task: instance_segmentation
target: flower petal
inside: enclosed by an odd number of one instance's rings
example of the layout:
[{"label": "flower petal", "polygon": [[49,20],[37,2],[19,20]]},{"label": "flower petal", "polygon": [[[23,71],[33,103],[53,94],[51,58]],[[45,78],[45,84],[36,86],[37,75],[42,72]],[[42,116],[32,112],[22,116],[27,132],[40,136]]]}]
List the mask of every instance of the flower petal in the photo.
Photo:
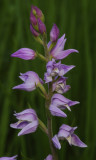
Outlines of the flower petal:
[{"label": "flower petal", "polygon": [[27,121],[23,121],[19,122],[19,121],[13,124],[10,124],[10,127],[17,129],[21,129],[25,127],[25,126],[29,124],[29,122]]},{"label": "flower petal", "polygon": [[61,73],[60,71],[59,76],[63,76],[64,75],[76,66],[72,65],[69,65],[61,64],[60,67],[62,72],[63,69],[64,73],[65,74],[61,74]]},{"label": "flower petal", "polygon": [[32,91],[36,89],[36,85],[39,83],[41,83],[41,79],[39,78],[38,74],[32,71],[29,71],[25,73],[20,73],[20,79],[21,79],[25,82],[22,84],[18,85],[12,88],[14,89],[18,89],[28,91]]},{"label": "flower petal", "polygon": [[87,147],[87,145],[81,141],[77,135],[73,134],[71,136],[71,141],[68,140],[69,144],[72,145],[84,148],[85,147]]},{"label": "flower petal", "polygon": [[0,160],[16,160],[17,156],[18,155],[11,157],[1,157]]},{"label": "flower petal", "polygon": [[60,129],[58,133],[58,138],[63,139],[69,136],[71,134],[66,130]]},{"label": "flower petal", "polygon": [[56,134],[52,139],[52,141],[55,147],[60,150],[61,149],[61,145],[57,136]]},{"label": "flower petal", "polygon": [[66,118],[67,116],[65,113],[55,106],[54,105],[50,105],[49,109],[51,113],[53,116],[57,116]]},{"label": "flower petal", "polygon": [[64,44],[65,46],[66,39],[63,38],[65,38],[65,34],[60,38],[59,38],[55,46],[51,51],[50,54],[55,58],[58,54],[60,52],[64,49]]},{"label": "flower petal", "polygon": [[13,89],[17,89],[21,90],[30,91],[28,92],[35,90],[36,88],[34,85],[30,84],[22,84],[18,85],[12,88]]},{"label": "flower petal", "polygon": [[35,110],[31,109],[27,109],[19,113],[15,113],[14,116],[16,116],[17,119],[25,121],[27,120],[28,121],[32,121],[37,119],[37,116]]},{"label": "flower petal", "polygon": [[67,49],[69,50],[65,50],[57,53],[58,54],[53,55],[53,56],[56,60],[60,60],[65,58],[70,54],[74,52],[78,53],[78,50],[74,49]]},{"label": "flower petal", "polygon": [[43,160],[53,160],[52,155],[50,154],[46,157],[47,158]]},{"label": "flower petal", "polygon": [[67,104],[69,107],[80,103],[81,102],[76,101],[72,101],[69,99],[68,99],[62,95],[60,94],[54,94],[51,100],[51,103],[56,106],[65,106],[65,108]]},{"label": "flower petal", "polygon": [[44,75],[45,84],[46,83],[52,82],[52,76],[49,76],[46,72]]},{"label": "flower petal", "polygon": [[66,131],[70,132],[72,129],[75,130],[77,129],[77,125],[76,127],[72,127],[68,125],[64,124],[60,126],[60,129],[66,130]]},{"label": "flower petal", "polygon": [[38,120],[34,121],[31,123],[30,123],[21,130],[18,135],[19,136],[31,133],[35,132],[38,126],[38,121],[36,121]]}]

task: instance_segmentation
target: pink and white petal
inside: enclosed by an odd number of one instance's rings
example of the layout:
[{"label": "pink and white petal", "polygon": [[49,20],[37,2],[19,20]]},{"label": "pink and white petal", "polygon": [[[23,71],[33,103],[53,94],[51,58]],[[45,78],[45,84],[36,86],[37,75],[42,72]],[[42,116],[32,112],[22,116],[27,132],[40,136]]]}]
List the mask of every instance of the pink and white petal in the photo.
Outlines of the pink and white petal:
[{"label": "pink and white petal", "polygon": [[58,138],[63,139],[69,136],[71,134],[66,130],[60,129],[58,133]]},{"label": "pink and white petal", "polygon": [[56,55],[64,49],[64,44],[65,46],[66,39],[63,38],[65,38],[65,34],[60,38],[59,38],[54,48],[52,49],[50,54],[54,57],[56,57]]},{"label": "pink and white petal", "polygon": [[38,121],[32,121],[34,122],[30,123],[21,130],[18,134],[18,136],[19,136],[31,133],[35,132],[38,126]]},{"label": "pink and white petal", "polygon": [[53,158],[51,154],[50,154],[46,157],[47,158],[43,160],[53,160]]},{"label": "pink and white petal", "polygon": [[71,145],[77,146],[83,148],[87,147],[87,145],[81,141],[79,137],[75,134],[72,134],[71,137]]},{"label": "pink and white petal", "polygon": [[64,112],[57,107],[53,105],[50,105],[49,109],[52,115],[55,116],[62,117],[66,118],[67,116]]},{"label": "pink and white petal", "polygon": [[11,157],[0,157],[0,160],[16,160],[17,156],[18,155]]},{"label": "pink and white petal", "polygon": [[74,52],[78,53],[78,50],[74,49],[70,49],[66,50],[59,52],[55,55],[55,53],[53,56],[55,59],[60,60],[65,58],[70,54]]},{"label": "pink and white petal", "polygon": [[52,141],[55,147],[60,150],[61,149],[61,145],[57,136],[56,134],[52,139]]}]

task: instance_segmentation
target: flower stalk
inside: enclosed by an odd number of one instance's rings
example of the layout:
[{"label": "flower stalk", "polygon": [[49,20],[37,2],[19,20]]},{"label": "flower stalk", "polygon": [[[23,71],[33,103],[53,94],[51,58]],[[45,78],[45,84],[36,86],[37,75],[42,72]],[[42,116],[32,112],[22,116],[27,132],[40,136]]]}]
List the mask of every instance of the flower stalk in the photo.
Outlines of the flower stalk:
[{"label": "flower stalk", "polygon": [[49,61],[49,53],[47,45],[47,35],[45,34],[43,34],[42,40],[43,38],[43,43],[45,54],[46,59]]},{"label": "flower stalk", "polygon": [[39,126],[43,132],[44,131],[48,136],[48,130],[44,123],[38,118],[39,124]]},{"label": "flower stalk", "polygon": [[[48,97],[50,98],[46,99],[45,104],[46,112],[47,120],[48,134],[50,146],[52,154],[53,160],[58,160],[58,155],[57,157],[56,149],[53,144],[52,141],[53,134],[52,127],[52,119],[51,115],[49,111],[49,107],[51,102],[52,94],[53,96],[52,89],[52,82],[50,82],[48,86]],[[46,59],[49,61],[50,61],[48,48],[47,47],[47,36],[45,35],[43,35],[43,43],[45,54]]]}]

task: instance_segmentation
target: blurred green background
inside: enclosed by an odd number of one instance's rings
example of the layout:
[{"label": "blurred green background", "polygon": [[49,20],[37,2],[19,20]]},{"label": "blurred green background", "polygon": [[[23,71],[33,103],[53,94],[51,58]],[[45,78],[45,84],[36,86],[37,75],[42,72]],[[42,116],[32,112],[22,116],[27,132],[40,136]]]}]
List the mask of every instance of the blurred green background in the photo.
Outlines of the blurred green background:
[{"label": "blurred green background", "polygon": [[[76,68],[69,72],[66,76],[68,76],[68,82],[71,86],[71,90],[66,94],[66,97],[71,99],[81,101],[80,105],[74,106],[72,108],[72,112],[68,113],[68,118],[66,119],[53,117],[54,135],[58,130],[59,126],[63,123],[65,123],[73,126],[77,125],[79,129],[75,132],[80,138],[83,141],[88,145],[88,148],[82,149],[74,146],[70,147],[67,142],[62,143],[62,149],[58,152],[59,156],[59,160],[80,160],[95,160],[96,156],[96,89],[96,33],[96,1],[94,0],[88,1],[90,0],[0,0],[0,156],[10,156],[18,154],[20,160],[28,160],[24,157],[28,157],[32,160],[43,160],[50,152],[49,144],[47,136],[38,128],[37,132],[32,134],[19,137],[17,135],[18,131],[13,129],[9,127],[10,123],[16,122],[16,120],[13,116],[14,109],[19,112],[27,108],[29,104],[35,109],[40,119],[46,123],[45,111],[44,106],[44,100],[38,95],[37,91],[30,92],[18,91],[20,90],[13,91],[12,88],[14,86],[21,83],[20,79],[18,77],[20,72],[23,73],[29,70],[36,71],[41,77],[43,80],[43,74],[45,70],[45,64],[37,59],[33,61],[26,61],[15,58],[11,58],[10,55],[14,52],[20,48],[25,47],[35,49],[43,53],[43,48],[39,44],[35,42],[30,31],[30,24],[29,17],[30,13],[31,5],[37,5],[43,12],[45,16],[48,35],[53,24],[56,23],[60,30],[60,36],[66,32],[67,43],[66,41],[65,49],[70,48],[74,48],[79,50],[79,54],[74,53],[67,58],[62,61],[63,63],[76,65]],[[25,156],[21,159],[21,155]],[[49,34],[48,39],[49,41]]]}]

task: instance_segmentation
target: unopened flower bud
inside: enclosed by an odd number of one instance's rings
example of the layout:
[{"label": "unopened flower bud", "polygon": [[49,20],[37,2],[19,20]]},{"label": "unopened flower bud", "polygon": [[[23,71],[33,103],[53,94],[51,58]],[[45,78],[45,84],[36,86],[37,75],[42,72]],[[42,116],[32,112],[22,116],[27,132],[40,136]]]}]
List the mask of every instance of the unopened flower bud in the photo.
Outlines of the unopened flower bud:
[{"label": "unopened flower bud", "polygon": [[50,41],[52,42],[56,42],[58,38],[59,34],[59,30],[57,26],[55,25],[57,24],[54,24],[51,30],[50,35]]},{"label": "unopened flower bud", "polygon": [[39,33],[42,34],[45,32],[46,32],[46,28],[44,22],[43,24],[44,20],[44,16],[41,10],[35,6],[32,6],[30,16],[30,20],[31,24],[30,29],[32,33],[35,37],[39,36]]},{"label": "unopened flower bud", "polygon": [[36,18],[40,18],[42,20],[40,21],[44,21],[44,16],[42,12],[38,7],[34,6],[32,6],[31,11]]},{"label": "unopened flower bud", "polygon": [[32,60],[36,58],[36,52],[34,50],[27,48],[22,48],[18,50],[12,54],[11,53],[11,57],[15,57],[20,58],[26,60]]},{"label": "unopened flower bud", "polygon": [[32,9],[30,15],[30,20],[31,24],[35,25],[33,26],[37,25],[37,19],[32,12]]},{"label": "unopened flower bud", "polygon": [[38,25],[39,31],[41,34],[46,33],[46,27],[44,23],[38,18]]},{"label": "unopened flower bud", "polygon": [[30,29],[32,33],[36,38],[37,36],[38,38],[39,34],[33,27],[31,23],[30,25]]}]

